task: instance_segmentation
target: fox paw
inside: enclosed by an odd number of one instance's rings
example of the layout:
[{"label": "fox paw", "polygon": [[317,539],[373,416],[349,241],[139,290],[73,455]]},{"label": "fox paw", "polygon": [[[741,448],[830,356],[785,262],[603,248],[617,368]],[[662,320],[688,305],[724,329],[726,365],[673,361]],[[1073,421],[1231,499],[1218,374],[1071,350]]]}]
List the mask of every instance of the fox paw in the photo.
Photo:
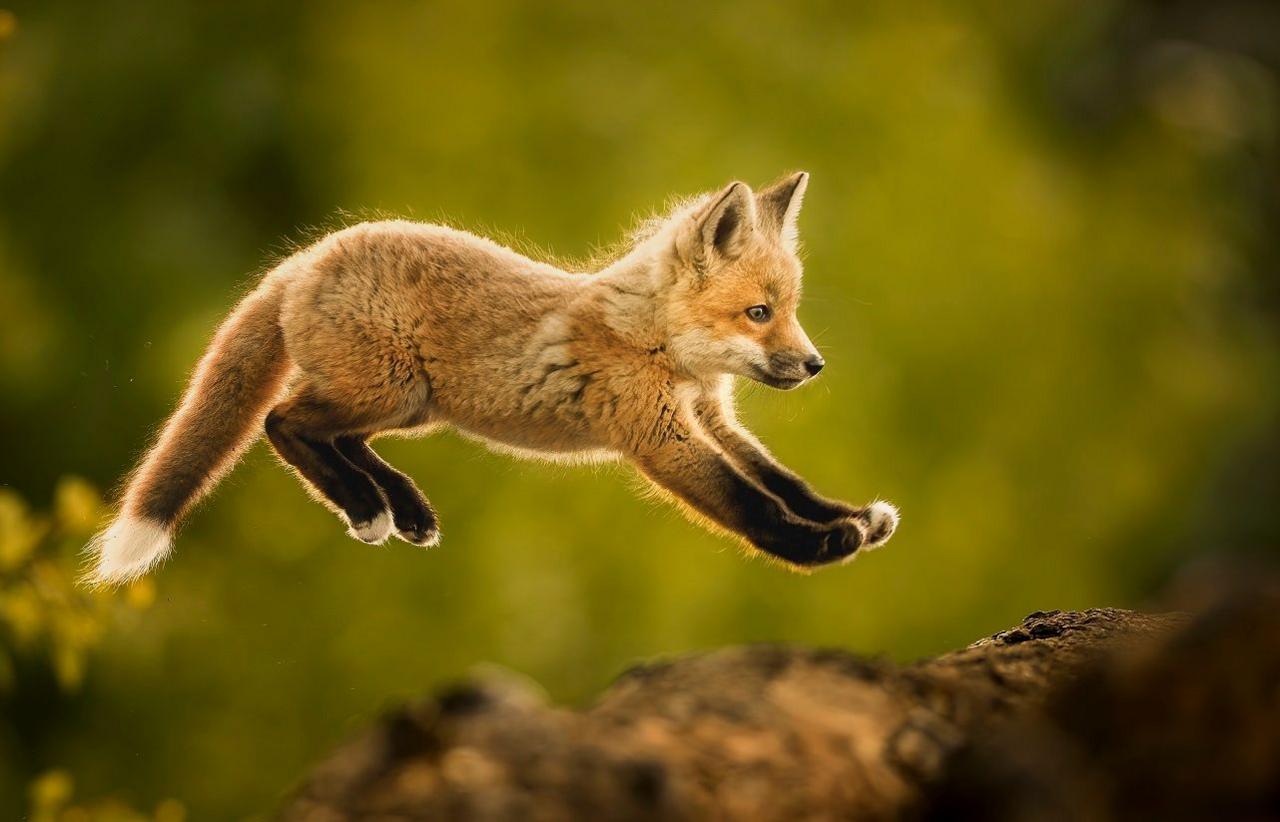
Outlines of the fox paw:
[{"label": "fox paw", "polygon": [[866,534],[866,541],[862,548],[869,550],[879,547],[887,542],[895,532],[899,522],[899,513],[895,506],[887,502],[881,501],[876,501],[861,511],[858,517],[864,527]]},{"label": "fox paw", "polygon": [[392,507],[394,531],[399,538],[411,544],[422,547],[431,547],[439,542],[441,536],[436,515],[428,503],[417,492],[412,495],[402,496],[388,495]]},{"label": "fox paw", "polygon": [[825,544],[819,564],[836,563],[842,564],[851,561],[866,544],[868,539],[865,526],[861,520],[856,518],[847,518],[830,525],[831,530]]},{"label": "fox paw", "polygon": [[392,532],[393,524],[391,513],[384,509],[377,514],[370,520],[359,523],[351,522],[348,532],[352,537],[368,544],[382,544]]},{"label": "fox paw", "polygon": [[423,548],[433,547],[441,541],[441,533],[438,527],[433,523],[428,527],[410,530],[397,528],[396,535],[406,542]]}]

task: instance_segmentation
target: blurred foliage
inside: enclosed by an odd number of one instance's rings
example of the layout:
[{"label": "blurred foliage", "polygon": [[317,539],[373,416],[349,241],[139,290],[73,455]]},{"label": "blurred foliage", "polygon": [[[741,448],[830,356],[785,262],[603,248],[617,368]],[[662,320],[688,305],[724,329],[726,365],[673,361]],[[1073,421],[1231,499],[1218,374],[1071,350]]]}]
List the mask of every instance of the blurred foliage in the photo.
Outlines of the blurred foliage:
[{"label": "blurred foliage", "polygon": [[[0,694],[10,699],[3,729],[10,736],[21,736],[25,728],[16,711],[21,709],[20,690],[47,688],[48,673],[57,689],[68,696],[79,690],[84,680],[89,652],[98,645],[119,603],[137,612],[146,609],[155,598],[154,582],[146,579],[127,587],[118,595],[77,585],[79,557],[87,539],[102,522],[106,509],[97,491],[81,478],[67,477],[56,486],[52,511],[47,516],[32,512],[17,493],[0,487]],[[151,819],[113,801],[86,806],[71,805],[72,777],[58,769],[38,776],[30,785],[30,819],[36,822],[99,820],[103,822]],[[156,822],[181,822],[184,811],[170,801],[156,811]]]},{"label": "blurred foliage", "polygon": [[[0,816],[20,814],[23,788],[51,768],[67,769],[90,796],[118,795],[138,808],[181,795],[197,818],[224,818],[269,807],[309,760],[380,708],[490,660],[534,676],[559,699],[583,699],[636,657],[749,640],[793,640],[910,657],[954,646],[1042,608],[1136,604],[1186,561],[1223,551],[1274,551],[1280,356],[1276,317],[1277,22],[1264,4],[1075,2],[675,3],[299,3],[25,0],[0,19],[0,482],[41,509],[60,477],[77,473],[105,486],[129,469],[237,292],[276,255],[349,213],[390,212],[522,235],[561,254],[584,256],[665,199],[741,179],[760,184],[796,167],[814,174],[801,224],[808,269],[802,319],[831,364],[815,387],[784,395],[748,388],[743,415],[775,452],[831,495],[898,502],[905,519],[891,546],[848,566],[801,578],[754,560],[635,494],[629,471],[516,464],[450,436],[378,446],[418,481],[442,515],[445,543],[435,551],[358,545],[258,446],[184,531],[145,611],[113,606],[66,587],[72,566],[51,561],[48,588],[34,568],[75,542],[56,493],[47,521],[4,496],[5,549],[29,604],[4,607],[7,656],[26,630],[53,667],[12,672],[0,732]],[[74,690],[87,647],[98,660]]]},{"label": "blurred foliage", "polygon": [[152,814],[142,813],[117,800],[106,800],[88,803],[73,802],[74,782],[65,771],[52,770],[39,775],[31,784],[28,792],[29,800],[29,813],[23,818],[32,822],[184,822],[187,816],[185,807],[179,802],[171,799],[160,801]]},{"label": "blurred foliage", "polygon": [[[33,514],[15,492],[0,487],[0,689],[11,690],[17,686],[14,660],[21,655],[47,657],[58,687],[67,692],[78,689],[84,677],[87,652],[99,642],[105,629],[111,603],[109,594],[76,585],[77,557],[102,518],[103,504],[96,490],[79,478],[66,478],[55,489],[53,513],[47,517]],[[124,599],[133,608],[144,609],[154,600],[154,584],[148,579],[125,588]]]}]

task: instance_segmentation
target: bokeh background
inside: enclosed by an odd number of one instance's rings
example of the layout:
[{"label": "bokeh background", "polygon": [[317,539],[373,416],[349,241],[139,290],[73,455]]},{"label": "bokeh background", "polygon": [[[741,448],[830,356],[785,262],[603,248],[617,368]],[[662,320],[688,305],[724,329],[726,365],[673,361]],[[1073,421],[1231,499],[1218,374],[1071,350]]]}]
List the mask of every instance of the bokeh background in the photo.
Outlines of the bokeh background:
[{"label": "bokeh background", "polygon": [[[732,643],[779,639],[911,658],[959,646],[1038,609],[1142,605],[1173,575],[1223,556],[1275,552],[1280,450],[1277,252],[1280,19],[1273,4],[1168,2],[598,3],[222,2],[38,0],[0,13],[0,816],[228,819],[269,811],[309,763],[384,707],[492,663],[537,679],[555,699],[580,704],[637,659]],[[186,375],[239,291],[292,244],[356,217],[384,212],[453,223],[583,258],[669,198],[743,179],[758,185],[799,167],[814,175],[801,224],[809,272],[801,317],[831,363],[819,383],[789,395],[743,388],[744,417],[778,455],[828,493],[859,502],[879,496],[900,504],[904,524],[888,549],[810,577],[788,575],[638,495],[629,470],[518,464],[451,436],[383,444],[383,454],[418,479],[441,513],[446,537],[438,550],[356,544],[259,445],[182,532],[174,559],[149,582],[110,596],[72,588],[76,551],[101,517],[106,496],[176,400]]]}]

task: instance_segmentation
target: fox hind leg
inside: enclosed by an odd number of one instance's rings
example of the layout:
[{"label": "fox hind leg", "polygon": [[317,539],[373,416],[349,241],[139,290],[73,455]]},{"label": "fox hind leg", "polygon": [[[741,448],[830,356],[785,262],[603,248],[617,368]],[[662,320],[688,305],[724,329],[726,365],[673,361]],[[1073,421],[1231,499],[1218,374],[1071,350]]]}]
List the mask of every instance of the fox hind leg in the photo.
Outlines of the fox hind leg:
[{"label": "fox hind leg", "polygon": [[390,506],[396,533],[399,537],[412,544],[427,547],[437,544],[441,536],[437,517],[432,507],[411,479],[384,461],[371,447],[364,436],[347,435],[336,438],[334,444],[337,449],[348,461],[368,475],[382,490]]},{"label": "fox hind leg", "polygon": [[304,480],[348,520],[351,535],[365,543],[380,544],[390,535],[394,521],[381,491],[371,478],[342,455],[333,443],[332,426],[335,416],[331,408],[304,392],[284,401],[268,414],[265,425],[268,438],[279,455],[299,473]]}]

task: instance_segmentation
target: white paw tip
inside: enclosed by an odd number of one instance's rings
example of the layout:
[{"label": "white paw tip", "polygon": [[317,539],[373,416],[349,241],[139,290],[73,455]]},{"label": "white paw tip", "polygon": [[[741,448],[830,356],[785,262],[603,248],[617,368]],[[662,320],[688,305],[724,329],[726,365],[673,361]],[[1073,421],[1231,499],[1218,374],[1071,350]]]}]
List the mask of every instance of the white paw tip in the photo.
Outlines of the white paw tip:
[{"label": "white paw tip", "polygon": [[360,541],[370,544],[382,544],[392,532],[393,526],[392,516],[388,510],[382,510],[372,520],[362,523],[350,523],[349,534]]},{"label": "white paw tip", "polygon": [[416,546],[424,548],[431,548],[437,546],[441,540],[441,533],[438,528],[432,528],[423,539],[416,539],[410,534],[399,530],[397,534],[402,540]]},{"label": "white paw tip", "polygon": [[899,523],[900,516],[897,508],[890,503],[883,501],[877,501],[868,506],[865,516],[866,529],[871,540],[865,547],[869,549],[883,545],[893,535]]},{"label": "white paw tip", "polygon": [[106,529],[94,536],[86,548],[93,566],[82,579],[86,584],[107,586],[127,583],[143,576],[168,555],[171,545],[171,538],[168,530],[159,521],[122,514]]}]

